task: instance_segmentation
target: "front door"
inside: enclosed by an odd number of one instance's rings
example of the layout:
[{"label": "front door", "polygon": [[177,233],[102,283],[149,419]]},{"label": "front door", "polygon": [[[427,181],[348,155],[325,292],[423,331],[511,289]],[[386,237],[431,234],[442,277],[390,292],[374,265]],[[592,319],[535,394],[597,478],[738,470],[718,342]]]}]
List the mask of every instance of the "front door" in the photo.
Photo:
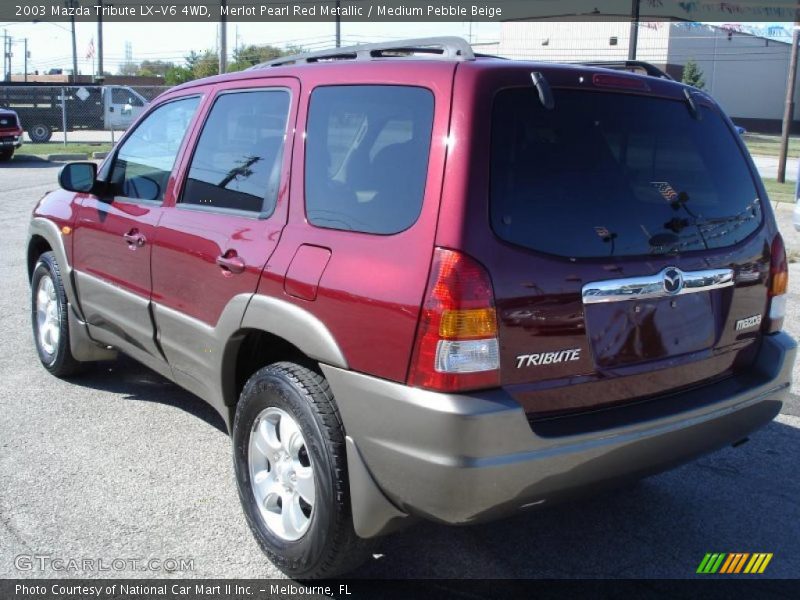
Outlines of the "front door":
[{"label": "front door", "polygon": [[245,82],[249,87],[218,90],[190,159],[178,176],[183,188],[176,192],[174,205],[164,209],[153,250],[153,306],[160,344],[178,382],[203,397],[213,400],[218,383],[213,376],[225,340],[219,337],[220,321],[228,322],[236,329],[249,299],[256,290],[262,269],[275,248],[287,218],[287,185],[293,126],[299,89],[297,82],[291,79],[268,79]]},{"label": "front door", "polygon": [[162,214],[162,203],[171,193],[171,171],[201,97],[196,96],[164,103],[152,111],[121,143],[111,160],[100,175],[108,184],[106,193],[100,196],[84,195],[77,215],[73,244],[75,276],[82,307],[92,338],[119,348],[148,363],[150,358],[161,358],[155,340],[149,306],[151,290],[150,259],[157,224]]}]

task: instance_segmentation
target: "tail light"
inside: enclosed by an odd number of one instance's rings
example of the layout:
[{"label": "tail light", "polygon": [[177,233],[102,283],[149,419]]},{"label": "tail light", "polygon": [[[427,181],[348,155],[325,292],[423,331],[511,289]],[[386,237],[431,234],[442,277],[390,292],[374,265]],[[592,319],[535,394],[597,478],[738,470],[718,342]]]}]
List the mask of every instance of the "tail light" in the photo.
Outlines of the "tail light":
[{"label": "tail light", "polygon": [[768,316],[766,325],[768,333],[779,332],[782,327],[786,310],[786,302],[788,287],[788,263],[784,243],[779,233],[773,240],[771,251]]},{"label": "tail light", "polygon": [[465,254],[447,249],[435,248],[431,272],[422,309],[408,380],[410,385],[438,391],[459,391],[499,386],[499,353],[496,315],[492,285],[488,274],[482,266]]}]

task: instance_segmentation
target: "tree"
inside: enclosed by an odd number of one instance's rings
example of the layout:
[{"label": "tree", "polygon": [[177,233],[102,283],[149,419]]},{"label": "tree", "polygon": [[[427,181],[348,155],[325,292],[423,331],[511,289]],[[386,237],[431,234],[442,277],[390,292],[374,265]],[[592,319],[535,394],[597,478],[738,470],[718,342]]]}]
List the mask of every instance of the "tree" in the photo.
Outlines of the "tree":
[{"label": "tree", "polygon": [[181,84],[192,80],[195,78],[192,70],[185,66],[174,66],[166,71],[164,78],[166,84],[172,86]]},{"label": "tree", "polygon": [[704,89],[705,83],[702,72],[699,68],[697,64],[693,59],[689,59],[685,64],[682,77],[682,82],[698,89]]},{"label": "tree", "polygon": [[[191,68],[195,78],[197,79],[219,74],[219,61],[218,54],[210,50],[206,50],[202,55],[197,56]],[[190,64],[188,58],[187,59],[187,64]]]},{"label": "tree", "polygon": [[280,57],[303,52],[302,47],[292,46],[283,49],[270,45],[256,45],[253,44],[234,49],[233,54],[233,59],[227,68],[229,72],[242,70],[257,64],[271,60]]},{"label": "tree", "polygon": [[142,76],[150,76],[165,77],[167,71],[175,66],[172,62],[168,62],[160,60],[143,60],[139,66],[139,70],[138,74]]}]

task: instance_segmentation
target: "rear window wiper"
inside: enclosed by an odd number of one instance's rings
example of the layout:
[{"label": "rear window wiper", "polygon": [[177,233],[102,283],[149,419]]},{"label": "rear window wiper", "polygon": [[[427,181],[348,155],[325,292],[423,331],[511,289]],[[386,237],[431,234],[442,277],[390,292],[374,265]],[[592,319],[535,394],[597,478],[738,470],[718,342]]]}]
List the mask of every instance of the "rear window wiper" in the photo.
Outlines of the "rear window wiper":
[{"label": "rear window wiper", "polygon": [[543,74],[539,72],[532,72],[531,76],[533,83],[537,90],[540,101],[544,108],[551,111],[554,107],[554,98],[549,84]]}]

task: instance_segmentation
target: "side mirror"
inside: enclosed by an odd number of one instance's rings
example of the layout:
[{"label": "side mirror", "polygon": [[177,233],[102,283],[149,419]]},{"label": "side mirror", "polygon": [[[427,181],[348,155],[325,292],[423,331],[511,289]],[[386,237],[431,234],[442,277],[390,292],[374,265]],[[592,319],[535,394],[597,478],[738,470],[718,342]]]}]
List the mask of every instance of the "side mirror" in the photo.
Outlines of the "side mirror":
[{"label": "side mirror", "polygon": [[58,179],[60,187],[68,191],[83,193],[88,193],[93,191],[95,187],[97,174],[97,165],[92,162],[75,162],[66,164],[61,170]]}]

